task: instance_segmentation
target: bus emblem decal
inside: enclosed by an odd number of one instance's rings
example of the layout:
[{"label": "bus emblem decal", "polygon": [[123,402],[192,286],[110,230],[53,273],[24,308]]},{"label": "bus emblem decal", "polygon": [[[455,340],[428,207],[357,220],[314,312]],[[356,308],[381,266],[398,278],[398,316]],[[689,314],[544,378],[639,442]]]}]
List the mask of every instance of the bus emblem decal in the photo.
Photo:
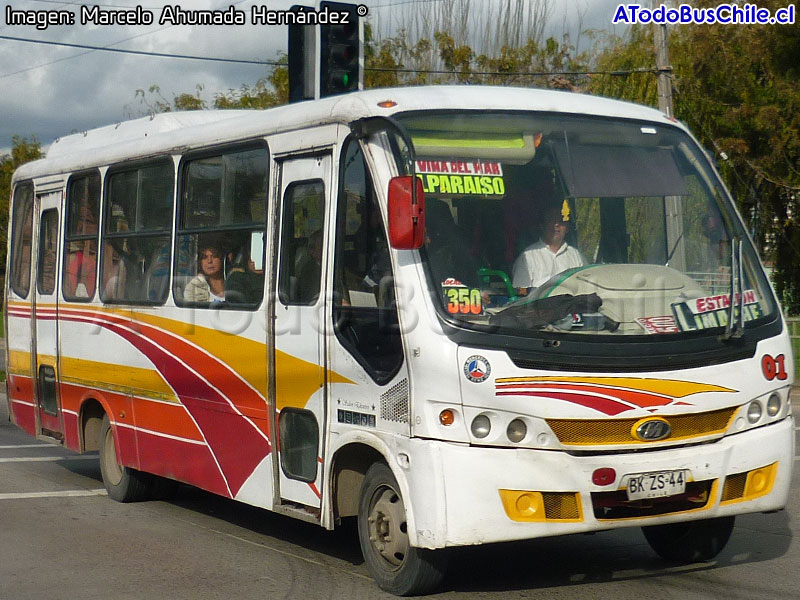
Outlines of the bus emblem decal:
[{"label": "bus emblem decal", "polygon": [[467,359],[464,365],[464,372],[468,380],[475,383],[479,383],[485,381],[491,375],[491,367],[487,359],[479,355],[473,355]]},{"label": "bus emblem decal", "polygon": [[649,419],[639,423],[635,427],[635,434],[637,438],[643,441],[656,441],[664,439],[670,436],[671,432],[671,426],[665,419]]}]

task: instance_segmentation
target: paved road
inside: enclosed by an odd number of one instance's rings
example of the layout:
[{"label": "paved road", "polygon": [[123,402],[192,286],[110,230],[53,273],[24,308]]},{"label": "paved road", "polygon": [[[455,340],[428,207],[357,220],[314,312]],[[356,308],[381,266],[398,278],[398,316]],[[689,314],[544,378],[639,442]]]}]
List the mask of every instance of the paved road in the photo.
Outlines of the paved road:
[{"label": "paved road", "polygon": [[[352,525],[333,532],[219,498],[185,485],[173,501],[119,505],[104,495],[96,457],[80,455],[31,439],[8,423],[5,399],[0,397],[0,600],[74,599],[91,600],[187,599],[317,599],[388,598],[368,579]],[[800,588],[800,524],[800,461],[796,461],[790,509],[776,514],[740,516],[729,545],[715,562],[670,568],[652,553],[638,529],[624,530],[459,550],[453,555],[454,566],[438,598],[632,599],[797,599]]]}]

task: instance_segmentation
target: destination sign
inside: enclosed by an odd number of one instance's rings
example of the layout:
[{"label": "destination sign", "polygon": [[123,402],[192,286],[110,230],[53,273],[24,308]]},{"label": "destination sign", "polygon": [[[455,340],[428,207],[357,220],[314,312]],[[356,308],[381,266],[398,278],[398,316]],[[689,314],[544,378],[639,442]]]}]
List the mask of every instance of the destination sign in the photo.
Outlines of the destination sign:
[{"label": "destination sign", "polygon": [[451,196],[477,196],[499,198],[505,194],[505,184],[501,162],[488,161],[446,160],[427,160],[421,159],[416,161],[417,176],[422,180],[424,193]]}]

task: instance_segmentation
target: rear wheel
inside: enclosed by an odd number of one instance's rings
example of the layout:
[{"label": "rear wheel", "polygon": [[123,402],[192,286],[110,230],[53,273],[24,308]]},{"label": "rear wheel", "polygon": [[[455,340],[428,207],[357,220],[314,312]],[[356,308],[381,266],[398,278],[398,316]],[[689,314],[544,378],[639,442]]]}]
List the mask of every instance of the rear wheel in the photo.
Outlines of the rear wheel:
[{"label": "rear wheel", "polygon": [[406,512],[399,487],[389,467],[382,463],[375,463],[368,471],[362,486],[359,505],[358,524],[359,539],[367,568],[380,587],[384,590],[397,595],[418,595],[432,592],[442,581],[446,566],[446,558],[443,550],[434,551],[417,548],[410,545],[407,530]]},{"label": "rear wheel", "polygon": [[119,502],[132,502],[147,499],[150,493],[153,479],[148,474],[120,465],[117,456],[112,429],[108,415],[104,415],[100,430],[99,456],[102,478],[109,497]]},{"label": "rear wheel", "polygon": [[719,518],[647,527],[642,528],[644,535],[652,549],[663,558],[674,562],[687,563],[711,560],[723,550],[731,535],[734,524],[735,518],[732,516]]}]

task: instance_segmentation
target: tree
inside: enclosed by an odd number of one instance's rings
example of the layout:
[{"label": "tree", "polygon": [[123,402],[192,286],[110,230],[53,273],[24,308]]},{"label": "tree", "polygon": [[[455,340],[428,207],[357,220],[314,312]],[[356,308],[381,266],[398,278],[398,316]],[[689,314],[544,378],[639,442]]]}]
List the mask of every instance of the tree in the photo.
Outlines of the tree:
[{"label": "tree", "polygon": [[0,272],[5,276],[9,210],[11,194],[11,180],[14,172],[19,166],[43,156],[40,144],[34,135],[29,141],[26,137],[13,136],[11,153],[0,157]]},{"label": "tree", "polygon": [[[692,25],[672,28],[669,37],[669,51],[674,73],[675,113],[719,159],[720,171],[749,227],[763,259],[774,266],[774,284],[787,312],[800,314],[800,230],[797,201],[800,190],[800,88],[797,66],[800,62],[800,34],[796,27],[771,25],[749,26]],[[588,89],[595,93],[653,105],[657,104],[655,75],[650,74],[654,66],[652,27],[632,27],[626,38],[613,40],[597,59],[598,70],[613,71],[641,69],[641,73],[623,76],[605,75],[593,79]],[[767,0],[759,5],[774,10],[783,4]],[[712,0],[705,0],[697,5],[717,4]]]}]

